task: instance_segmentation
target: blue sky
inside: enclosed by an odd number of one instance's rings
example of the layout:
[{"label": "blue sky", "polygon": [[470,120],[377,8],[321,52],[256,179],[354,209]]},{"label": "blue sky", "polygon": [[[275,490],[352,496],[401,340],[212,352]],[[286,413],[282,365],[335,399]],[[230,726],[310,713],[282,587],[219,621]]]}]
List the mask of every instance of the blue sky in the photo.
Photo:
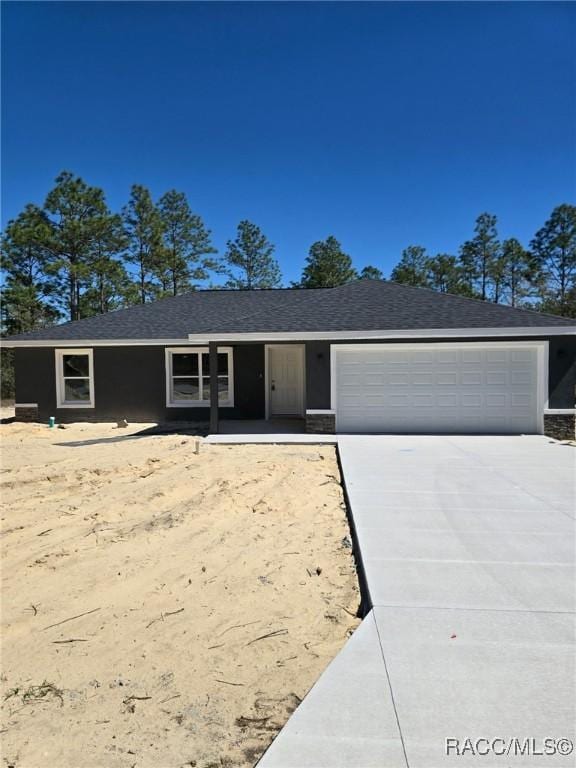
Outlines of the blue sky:
[{"label": "blue sky", "polygon": [[212,230],[216,246],[222,249],[243,217],[258,223],[275,245],[286,281],[299,277],[310,244],[333,233],[360,267],[371,262],[388,273],[407,244],[423,244],[432,252],[452,252],[471,235],[475,217],[484,210],[497,214],[502,237],[515,235],[527,243],[555,205],[575,200],[576,75],[575,71],[576,5],[569,3],[365,3],[3,2],[3,211],[3,222],[16,215],[28,201],[41,203],[60,169],[70,169],[106,191],[109,205],[117,210],[126,202],[132,182],[147,185],[157,197],[169,188],[182,189]]}]

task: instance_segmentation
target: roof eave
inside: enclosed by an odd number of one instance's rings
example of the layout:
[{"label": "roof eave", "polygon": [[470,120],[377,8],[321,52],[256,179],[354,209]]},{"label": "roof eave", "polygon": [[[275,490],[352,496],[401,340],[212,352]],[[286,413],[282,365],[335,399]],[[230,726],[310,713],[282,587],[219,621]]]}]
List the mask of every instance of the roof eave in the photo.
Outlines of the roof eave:
[{"label": "roof eave", "polygon": [[373,330],[319,331],[292,331],[228,333],[192,333],[184,338],[99,339],[0,339],[0,345],[5,348],[56,347],[136,346],[170,346],[188,344],[205,344],[211,341],[224,342],[269,342],[317,340],[322,341],[341,341],[443,338],[453,338],[544,337],[576,335],[576,325],[560,325],[556,326],[544,326],[456,328],[395,329]]},{"label": "roof eave", "polygon": [[274,332],[216,333],[188,334],[188,342],[205,344],[211,341],[232,342],[260,341],[265,342],[320,340],[326,341],[415,339],[438,338],[532,337],[566,336],[576,335],[576,325],[559,326],[517,327],[448,328],[402,329],[370,330]]}]

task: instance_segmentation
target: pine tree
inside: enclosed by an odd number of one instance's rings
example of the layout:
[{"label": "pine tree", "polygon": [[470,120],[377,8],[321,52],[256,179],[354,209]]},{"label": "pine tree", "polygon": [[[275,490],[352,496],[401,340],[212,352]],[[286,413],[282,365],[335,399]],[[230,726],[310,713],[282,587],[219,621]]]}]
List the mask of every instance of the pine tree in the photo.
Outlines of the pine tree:
[{"label": "pine tree", "polygon": [[381,270],[373,265],[368,265],[363,267],[359,275],[359,279],[383,280],[384,276]]},{"label": "pine tree", "polygon": [[232,241],[228,241],[222,269],[229,277],[226,287],[240,289],[259,289],[280,287],[281,281],[281,273],[278,263],[273,256],[275,246],[269,242],[258,226],[246,220],[239,222],[236,238]]},{"label": "pine tree", "polygon": [[88,316],[105,313],[137,302],[133,284],[122,261],[118,255],[127,247],[127,239],[124,231],[122,219],[119,215],[103,216],[96,230],[92,253],[89,265],[89,283],[81,299],[81,310],[82,316]]},{"label": "pine tree", "polygon": [[317,241],[310,248],[300,285],[307,288],[334,287],[356,280],[358,276],[353,267],[351,257],[342,250],[341,245],[335,237],[330,236],[324,241]]},{"label": "pine tree", "polygon": [[49,193],[45,202],[44,209],[49,222],[49,235],[46,242],[46,247],[50,254],[48,269],[55,277],[60,287],[57,295],[68,311],[70,320],[79,319],[82,289],[90,279],[90,266],[96,240],[100,235],[103,222],[110,218],[102,190],[88,185],[80,178],[69,172],[62,172],[56,179],[56,185]]},{"label": "pine tree", "polygon": [[50,223],[44,212],[34,205],[28,205],[18,217],[7,224],[2,241],[2,265],[3,277],[2,304],[2,332],[9,334],[16,334],[53,324],[60,315],[51,302],[55,292],[55,282],[53,277],[47,274],[47,266],[50,254],[46,246],[50,238]]},{"label": "pine tree", "polygon": [[215,268],[216,262],[205,257],[216,252],[211,243],[210,231],[206,229],[200,216],[192,212],[185,195],[172,189],[161,197],[158,205],[163,231],[164,246],[157,269],[163,282],[168,282],[173,296],[191,288],[191,281],[205,280],[209,277],[208,270]]},{"label": "pine tree", "polygon": [[428,277],[429,267],[429,259],[423,246],[411,245],[403,250],[400,262],[393,269],[391,275],[391,280],[395,282],[418,287],[429,287],[429,281]]},{"label": "pine tree", "polygon": [[491,275],[495,274],[495,262],[499,255],[500,247],[496,227],[497,221],[496,217],[488,213],[483,213],[477,218],[475,228],[475,237],[471,240],[466,242],[461,248],[460,259],[465,277],[471,290],[484,300],[489,298],[489,287]]},{"label": "pine tree", "polygon": [[531,253],[523,248],[520,242],[515,238],[510,238],[502,242],[500,261],[502,278],[502,287],[508,302],[511,306],[516,307],[534,290],[535,272],[535,261]]},{"label": "pine tree", "polygon": [[439,292],[470,296],[470,291],[465,280],[460,266],[456,257],[448,254],[441,253],[428,260],[428,286]]},{"label": "pine tree", "polygon": [[158,272],[163,256],[163,232],[162,221],[158,210],[154,204],[149,190],[141,185],[132,185],[129,203],[123,208],[123,218],[125,231],[127,239],[127,247],[125,258],[127,262],[135,265],[137,270],[137,283],[140,303],[145,303],[149,299],[156,298],[158,292],[154,272]]},{"label": "pine tree", "polygon": [[564,204],[555,208],[543,227],[537,232],[531,244],[543,288],[541,294],[545,310],[566,314],[575,311],[571,299],[576,283],[576,206]]}]

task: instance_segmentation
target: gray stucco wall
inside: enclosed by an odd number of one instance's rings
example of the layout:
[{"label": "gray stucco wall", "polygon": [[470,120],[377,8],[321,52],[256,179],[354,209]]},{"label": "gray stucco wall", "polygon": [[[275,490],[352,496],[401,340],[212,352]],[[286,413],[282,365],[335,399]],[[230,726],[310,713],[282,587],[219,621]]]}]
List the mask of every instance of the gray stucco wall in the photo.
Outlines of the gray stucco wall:
[{"label": "gray stucco wall", "polygon": [[330,409],[330,343],[322,341],[311,341],[306,343],[306,409]]},{"label": "gray stucco wall", "polygon": [[[54,416],[60,421],[115,420],[122,418],[132,421],[207,420],[209,415],[206,408],[167,408],[165,389],[165,353],[162,346],[136,347],[94,347],[95,409],[56,409],[55,348],[22,348],[15,350],[16,398],[17,403],[38,403],[40,420]],[[221,409],[221,418],[263,418],[265,409],[264,344],[234,344],[234,373],[235,407]],[[550,339],[549,356],[549,408],[573,408],[575,401],[576,373],[576,337],[557,337]],[[330,408],[330,341],[306,341],[306,409],[321,410]],[[487,338],[482,341],[512,341],[516,339]],[[424,344],[443,339],[428,339]],[[386,343],[404,343],[400,340]],[[368,341],[359,343],[382,343]]]},{"label": "gray stucco wall", "polygon": [[[576,337],[566,336],[564,337],[554,337],[549,340],[549,408],[573,408],[576,400],[575,392],[576,382]],[[330,342],[306,342],[306,353],[307,409],[330,409]],[[420,341],[422,344],[445,341],[458,342],[470,341],[470,339],[430,339]],[[518,341],[518,337],[508,338],[497,337],[493,338],[485,337],[477,341]],[[388,340],[384,343],[396,344],[406,343],[406,340]],[[382,343],[382,341],[355,341],[352,343]],[[540,337],[522,338],[522,340],[547,340]],[[344,344],[349,342],[338,342]]]},{"label": "gray stucco wall", "polygon": [[558,337],[550,340],[549,351],[549,408],[573,408],[576,401],[576,337]]},{"label": "gray stucco wall", "polygon": [[[56,376],[54,348],[18,348],[15,355],[16,403],[39,403],[39,419],[43,421],[54,415],[58,421],[111,421],[125,418],[129,421],[155,421],[178,420],[204,421],[209,418],[209,408],[166,408],[165,348],[161,346],[144,346],[140,347],[93,347],[94,369],[95,409],[56,409]],[[233,355],[234,373],[234,408],[221,408],[221,418],[262,418],[264,414],[264,347],[259,344],[250,344],[235,347]]]}]

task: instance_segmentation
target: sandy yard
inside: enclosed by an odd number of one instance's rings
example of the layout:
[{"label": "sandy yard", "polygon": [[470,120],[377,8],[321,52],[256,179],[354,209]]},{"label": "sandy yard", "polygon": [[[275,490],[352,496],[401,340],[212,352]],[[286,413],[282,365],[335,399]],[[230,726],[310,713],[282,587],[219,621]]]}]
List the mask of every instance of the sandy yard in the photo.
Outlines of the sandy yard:
[{"label": "sandy yard", "polygon": [[359,595],[334,448],[318,446],[201,446],[199,455],[193,454],[194,438],[180,434],[129,439],[135,428],[80,424],[60,430],[38,425],[6,424],[0,427],[2,439],[2,765],[18,768],[144,768],[252,766],[356,626]]}]

